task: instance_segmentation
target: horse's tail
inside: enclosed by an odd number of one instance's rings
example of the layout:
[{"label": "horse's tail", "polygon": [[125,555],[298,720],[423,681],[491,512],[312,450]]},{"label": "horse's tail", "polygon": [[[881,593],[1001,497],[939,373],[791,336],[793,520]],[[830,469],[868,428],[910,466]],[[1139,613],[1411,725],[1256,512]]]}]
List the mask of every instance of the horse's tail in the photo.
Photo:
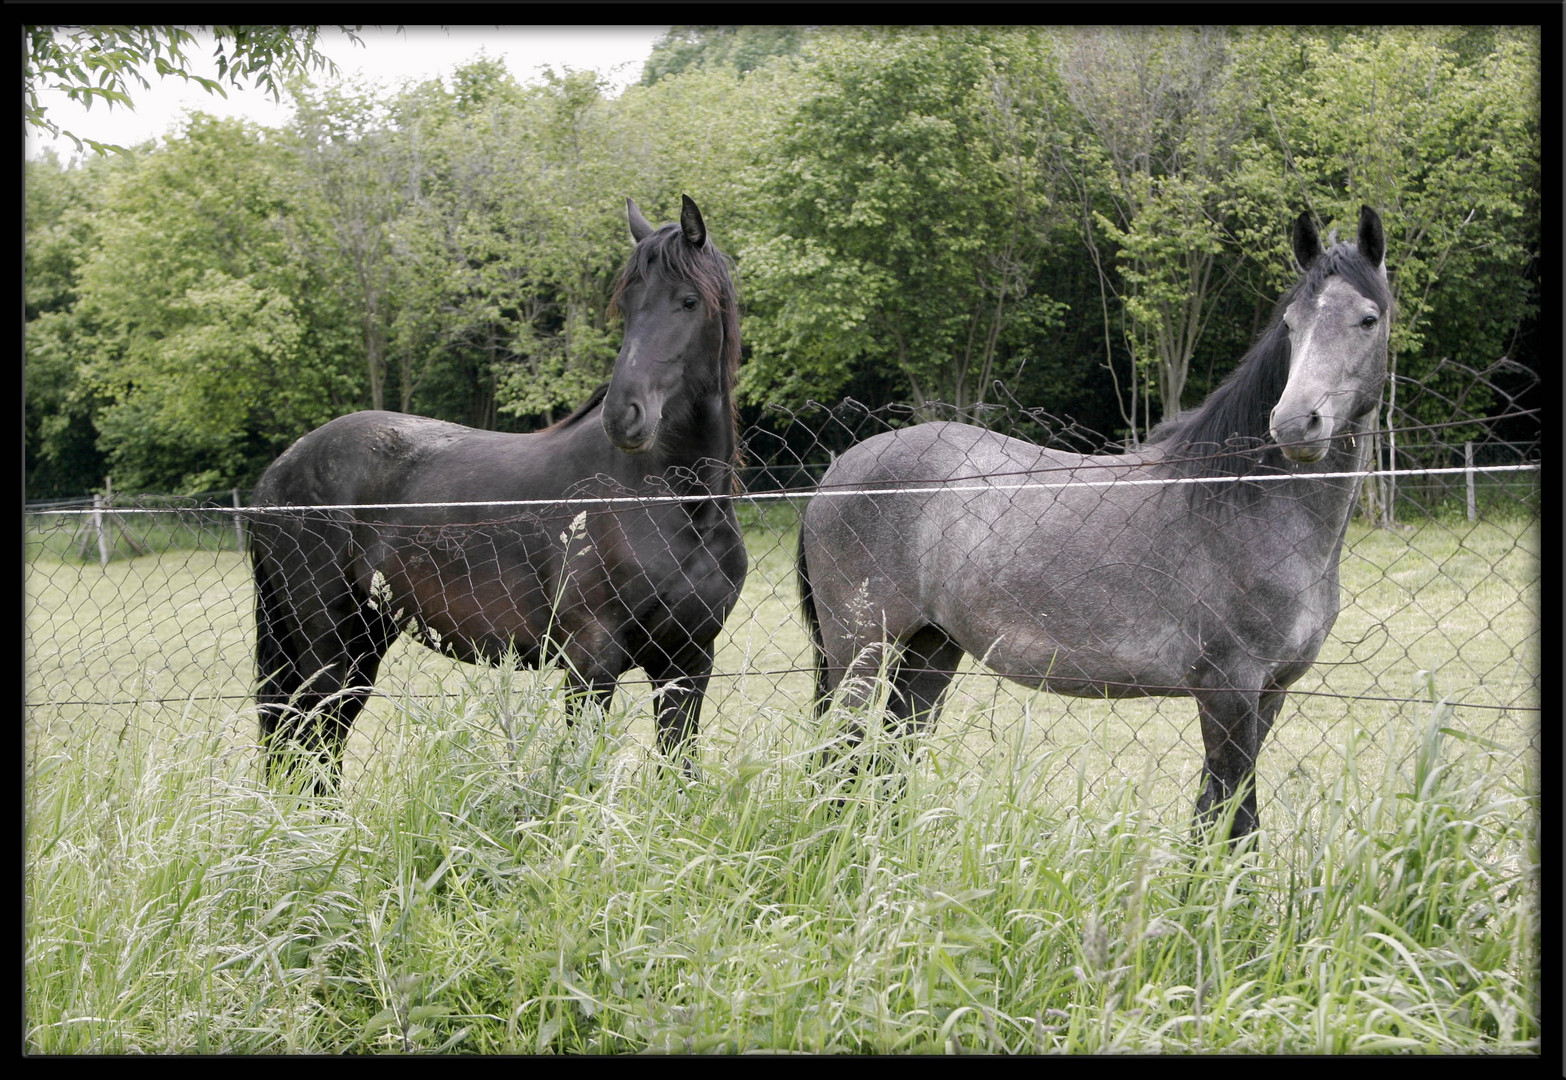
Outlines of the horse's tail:
[{"label": "horse's tail", "polygon": [[287,700],[289,688],[283,686],[283,674],[293,668],[276,623],[278,602],[275,585],[268,571],[268,560],[256,540],[253,526],[249,531],[248,544],[255,589],[254,605],[256,633],[255,646],[257,697],[260,715],[261,737],[264,743],[270,740],[280,723],[277,699]]},{"label": "horse's tail", "polygon": [[815,680],[814,711],[818,717],[824,712],[830,700],[830,689],[827,684],[827,674],[824,645],[819,617],[813,599],[813,591],[809,576],[805,548],[805,525],[801,515],[795,566],[802,613],[811,639],[812,658]]}]

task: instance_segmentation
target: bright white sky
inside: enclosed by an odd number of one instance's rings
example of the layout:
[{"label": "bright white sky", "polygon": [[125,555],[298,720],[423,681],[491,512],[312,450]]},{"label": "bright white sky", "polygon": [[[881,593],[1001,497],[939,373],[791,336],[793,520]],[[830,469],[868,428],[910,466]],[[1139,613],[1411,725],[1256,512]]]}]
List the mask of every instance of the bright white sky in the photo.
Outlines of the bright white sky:
[{"label": "bright white sky", "polygon": [[[440,26],[366,27],[356,32],[364,46],[355,45],[336,27],[323,27],[318,46],[339,68],[339,78],[361,85],[371,82],[393,87],[404,78],[424,79],[445,74],[481,53],[503,58],[514,77],[523,82],[532,81],[544,67],[600,70],[619,88],[636,82],[654,41],[668,30],[667,26]],[[134,83],[128,88],[135,110],[96,104],[89,110],[54,91],[39,95],[49,119],[77,135],[125,146],[166,134],[187,109],[225,117],[241,117],[273,127],[287,121],[292,107],[275,104],[264,90],[227,88],[226,99],[176,77],[161,78],[148,68],[143,72],[152,87],[144,90]],[[37,157],[50,145],[63,160],[77,155],[69,139],[54,140],[29,128],[26,138],[27,157]],[[210,36],[198,34],[201,44],[191,51],[192,71],[215,79]],[[326,81],[321,74],[311,73],[316,82]]]}]

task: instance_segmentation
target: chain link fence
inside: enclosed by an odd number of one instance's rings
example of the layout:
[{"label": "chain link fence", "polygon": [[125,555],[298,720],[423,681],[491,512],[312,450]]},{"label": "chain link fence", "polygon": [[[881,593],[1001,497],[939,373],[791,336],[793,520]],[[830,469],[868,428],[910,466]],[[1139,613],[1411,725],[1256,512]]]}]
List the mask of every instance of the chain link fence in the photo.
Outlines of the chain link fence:
[{"label": "chain link fence", "polygon": [[[1379,433],[1341,556],[1341,610],[1314,664],[1292,687],[1257,765],[1260,800],[1310,809],[1328,800],[1348,742],[1424,726],[1437,707],[1448,732],[1487,747],[1497,767],[1536,777],[1540,709],[1541,557],[1537,416],[1527,406],[1533,383],[1510,368],[1398,386],[1392,422]],[[244,545],[255,514],[243,491],[188,497],[117,496],[25,507],[25,712],[30,762],[90,733],[120,738],[132,727],[164,747],[193,732],[221,732],[240,752],[256,743],[254,586]],[[834,456],[877,433],[933,419],[959,419],[1036,444],[1079,452],[1102,452],[1110,443],[1068,421],[1021,407],[871,409],[848,403],[770,410],[744,437],[745,461],[734,500],[750,562],[742,592],[720,635],[696,752],[704,762],[814,752],[824,738],[813,710],[813,655],[794,574],[800,512]],[[1084,800],[1134,788],[1141,802],[1185,819],[1201,780],[1202,737],[1190,697],[1081,698],[1027,690],[965,657],[936,729],[919,737],[930,766],[988,784],[1014,755],[1048,755],[1061,791]],[[562,721],[560,675],[461,663],[404,635],[384,657],[369,706],[354,725],[348,750],[347,782],[371,755],[392,753],[411,719],[494,695],[523,681],[538,691],[528,724]],[[607,722],[621,723],[652,757],[651,686],[635,671],[623,681]],[[576,508],[496,507],[496,520],[536,523]]]}]

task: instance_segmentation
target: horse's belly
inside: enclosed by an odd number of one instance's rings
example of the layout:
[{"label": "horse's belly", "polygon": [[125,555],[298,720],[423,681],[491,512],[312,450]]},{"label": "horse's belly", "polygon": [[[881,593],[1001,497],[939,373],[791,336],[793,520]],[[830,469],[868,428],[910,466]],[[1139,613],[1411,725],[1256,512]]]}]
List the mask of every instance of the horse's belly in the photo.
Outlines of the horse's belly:
[{"label": "horse's belly", "polygon": [[361,571],[370,606],[392,620],[399,629],[439,652],[467,662],[497,662],[513,651],[521,664],[536,664],[546,643],[564,629],[539,574],[523,559],[502,560],[484,546],[466,551],[447,551],[433,545],[404,545],[398,550],[384,551]]},{"label": "horse's belly", "polygon": [[1023,685],[1072,696],[1119,698],[1183,693],[1190,680],[1182,678],[1182,670],[1191,663],[1183,650],[1160,647],[1155,633],[1106,636],[1080,633],[1053,634],[1037,619],[1027,619],[975,636],[971,632],[957,639],[963,648],[991,670]]},{"label": "horse's belly", "polygon": [[395,536],[383,531],[367,541],[355,572],[357,587],[370,604],[413,638],[452,657],[471,662],[497,662],[512,652],[521,664],[555,663],[563,655],[580,670],[623,669],[627,654],[655,645],[660,656],[687,642],[711,642],[733,606],[745,571],[745,552],[737,530],[675,553],[669,538],[660,538],[666,557],[655,561],[630,558],[622,537],[601,538],[568,554],[531,531],[448,525],[413,528]]},{"label": "horse's belly", "polygon": [[1134,667],[1115,657],[1093,657],[1090,662],[1071,654],[1054,652],[1046,656],[1030,656],[1018,658],[998,657],[989,666],[998,673],[1021,684],[1069,696],[1115,698],[1154,696],[1186,693],[1185,688],[1164,672]]}]

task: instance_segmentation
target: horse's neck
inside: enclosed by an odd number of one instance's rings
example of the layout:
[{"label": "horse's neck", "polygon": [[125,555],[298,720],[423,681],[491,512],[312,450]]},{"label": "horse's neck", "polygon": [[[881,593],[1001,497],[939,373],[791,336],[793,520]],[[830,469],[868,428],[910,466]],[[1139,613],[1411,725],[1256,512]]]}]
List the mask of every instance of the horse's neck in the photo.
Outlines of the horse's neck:
[{"label": "horse's neck", "polygon": [[676,495],[727,494],[731,493],[735,452],[735,420],[727,395],[716,395],[704,401],[694,412],[689,430],[675,433],[669,440],[678,449],[657,451],[656,469],[651,472]]},{"label": "horse's neck", "polygon": [[[1374,420],[1374,413],[1353,425],[1353,438],[1337,441],[1323,460],[1312,465],[1289,465],[1275,447],[1264,449],[1293,474],[1287,479],[1278,478],[1277,470],[1263,467],[1258,473],[1245,475],[1206,473],[1214,482],[1198,484],[1243,514],[1246,506],[1261,510],[1276,522],[1293,517],[1299,524],[1293,531],[1297,546],[1290,554],[1325,565],[1337,560],[1362,480],[1369,457],[1370,438],[1366,433]],[[1083,460],[1121,463],[1173,479],[1200,480],[1204,474],[1193,475],[1179,467],[1180,450],[1171,451],[1167,444],[1151,444],[1117,455]],[[1253,497],[1230,485],[1246,485],[1260,490]],[[1172,497],[1187,499],[1192,496],[1180,492]],[[1171,490],[1182,491],[1184,484]]]},{"label": "horse's neck", "polygon": [[1308,525],[1304,533],[1320,541],[1311,545],[1310,553],[1329,562],[1335,562],[1339,555],[1360,489],[1369,459],[1369,439],[1365,432],[1366,425],[1355,425],[1353,437],[1344,444],[1335,446],[1322,461],[1298,473],[1301,482],[1275,482],[1276,490],[1272,497],[1289,501],[1288,511],[1302,516]]}]

